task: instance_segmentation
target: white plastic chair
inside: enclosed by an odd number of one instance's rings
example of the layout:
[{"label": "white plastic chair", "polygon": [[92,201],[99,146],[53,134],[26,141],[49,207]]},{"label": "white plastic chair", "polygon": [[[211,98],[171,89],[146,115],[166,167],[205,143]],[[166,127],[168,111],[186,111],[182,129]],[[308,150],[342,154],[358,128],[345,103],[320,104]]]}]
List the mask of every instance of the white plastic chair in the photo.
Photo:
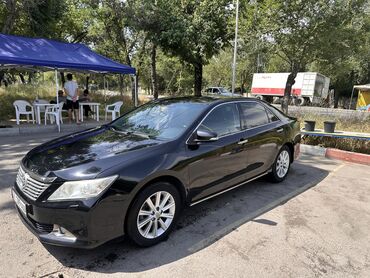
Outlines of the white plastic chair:
[{"label": "white plastic chair", "polygon": [[121,100],[110,105],[107,105],[105,109],[105,120],[107,120],[107,114],[110,113],[112,114],[112,121],[116,119],[116,114],[117,112],[119,118],[120,114],[120,109],[123,104],[123,103]]},{"label": "white plastic chair", "polygon": [[62,116],[62,109],[64,102],[59,102],[59,105],[55,104],[54,106],[48,106],[45,111],[45,124],[46,126],[47,122],[48,115],[50,119],[50,123],[54,123],[54,117],[57,124],[58,125],[61,123],[63,123]]},{"label": "white plastic chair", "polygon": [[[34,116],[34,111],[33,107],[29,102],[22,100],[16,100],[15,102],[14,100],[13,106],[15,107],[16,113],[16,121],[18,126],[19,124],[21,114],[22,115],[26,115],[27,117],[27,124],[29,121],[29,115],[33,116],[32,117],[32,122],[35,123]],[[31,108],[29,109],[31,110],[27,110],[27,107]]]}]

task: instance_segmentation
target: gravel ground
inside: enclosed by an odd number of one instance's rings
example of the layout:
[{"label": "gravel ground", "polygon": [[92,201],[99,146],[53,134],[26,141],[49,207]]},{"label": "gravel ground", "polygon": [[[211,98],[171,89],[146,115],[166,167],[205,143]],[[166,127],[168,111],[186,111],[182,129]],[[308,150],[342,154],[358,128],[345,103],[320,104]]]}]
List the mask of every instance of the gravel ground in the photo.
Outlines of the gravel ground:
[{"label": "gravel ground", "polygon": [[26,152],[34,146],[50,138],[43,135],[28,137],[8,137],[0,138],[0,266],[0,277],[119,277],[128,276],[151,277],[155,276],[166,277],[319,277],[369,277],[370,269],[370,243],[369,239],[370,221],[370,179],[368,166],[345,163],[312,156],[303,156],[293,165],[287,180],[279,184],[271,184],[262,179],[246,185],[186,210],[175,230],[167,241],[150,248],[139,248],[126,240],[110,242],[93,250],[81,250],[44,246],[30,233],[17,216],[10,195],[10,188],[14,181],[19,161]]}]

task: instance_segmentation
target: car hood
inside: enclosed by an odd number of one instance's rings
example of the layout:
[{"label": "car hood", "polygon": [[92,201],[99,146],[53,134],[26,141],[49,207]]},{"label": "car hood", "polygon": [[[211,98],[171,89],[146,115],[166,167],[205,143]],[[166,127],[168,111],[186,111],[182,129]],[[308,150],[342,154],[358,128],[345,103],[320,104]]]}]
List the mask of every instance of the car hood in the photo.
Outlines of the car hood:
[{"label": "car hood", "polygon": [[49,177],[56,176],[65,179],[74,179],[93,178],[98,174],[120,163],[137,157],[142,153],[146,152],[148,148],[155,147],[165,142],[160,140],[149,139],[139,135],[131,134],[124,134],[113,131],[106,127],[102,127],[91,130],[62,137],[39,146],[34,149],[27,154],[23,161],[23,165],[30,171],[35,174],[44,177]]}]

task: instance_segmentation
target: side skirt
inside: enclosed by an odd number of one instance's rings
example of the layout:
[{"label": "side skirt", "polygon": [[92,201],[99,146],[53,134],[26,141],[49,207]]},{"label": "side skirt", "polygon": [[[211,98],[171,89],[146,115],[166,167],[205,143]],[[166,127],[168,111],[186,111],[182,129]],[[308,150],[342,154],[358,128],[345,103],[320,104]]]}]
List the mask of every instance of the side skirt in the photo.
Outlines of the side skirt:
[{"label": "side skirt", "polygon": [[257,176],[248,180],[233,186],[222,191],[216,193],[212,195],[206,197],[200,200],[196,201],[195,202],[190,204],[190,206],[193,206],[207,200],[217,196],[234,189],[239,187],[245,184],[255,180],[271,172],[271,170],[269,170],[264,173]]}]

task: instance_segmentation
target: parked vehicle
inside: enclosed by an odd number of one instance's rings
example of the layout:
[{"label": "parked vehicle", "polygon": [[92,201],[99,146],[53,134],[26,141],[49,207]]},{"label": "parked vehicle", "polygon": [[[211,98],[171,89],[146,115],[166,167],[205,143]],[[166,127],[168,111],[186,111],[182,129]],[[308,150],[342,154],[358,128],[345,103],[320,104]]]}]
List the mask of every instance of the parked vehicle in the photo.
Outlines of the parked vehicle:
[{"label": "parked vehicle", "polygon": [[206,97],[187,97],[162,99],[150,102],[122,116],[109,124],[59,138],[43,144],[33,149],[22,159],[12,194],[19,214],[24,223],[43,243],[82,248],[92,248],[125,234],[140,246],[150,246],[164,239],[172,230],[184,206],[191,206],[265,175],[275,182],[280,182],[286,178],[291,164],[299,152],[300,133],[299,122],[266,103],[255,98],[221,99]]},{"label": "parked vehicle", "polygon": [[218,96],[233,97],[238,96],[237,94],[233,94],[228,90],[222,87],[210,87],[205,90],[206,95],[213,96]]},{"label": "parked vehicle", "polygon": [[[301,72],[297,74],[292,90],[292,95],[297,105],[305,105],[310,103],[315,104],[322,104],[328,97],[330,79],[319,73],[315,72]],[[252,96],[271,102],[272,102],[273,98],[278,99],[284,97],[284,91],[289,73],[255,73],[253,76],[251,91]]]}]

